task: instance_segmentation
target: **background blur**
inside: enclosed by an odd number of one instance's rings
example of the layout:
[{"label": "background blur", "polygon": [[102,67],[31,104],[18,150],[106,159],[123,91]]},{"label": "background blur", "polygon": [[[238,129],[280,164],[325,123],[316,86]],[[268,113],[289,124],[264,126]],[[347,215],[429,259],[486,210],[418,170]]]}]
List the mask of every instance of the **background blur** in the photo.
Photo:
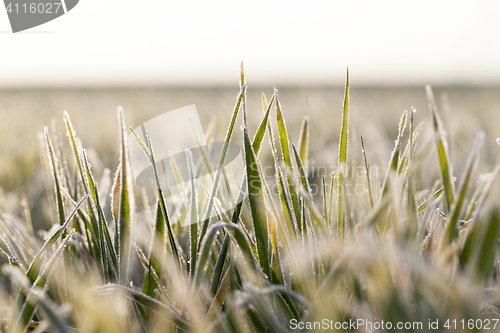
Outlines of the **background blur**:
[{"label": "background blur", "polygon": [[[337,156],[338,142],[346,67],[350,68],[351,86],[351,149],[359,149],[359,135],[367,136],[366,146],[370,162],[384,169],[393,146],[400,115],[412,106],[417,108],[416,123],[429,120],[424,84],[433,84],[440,109],[449,120],[448,134],[461,139],[451,149],[454,162],[464,159],[478,130],[486,130],[486,151],[496,151],[494,139],[500,136],[500,46],[498,42],[500,5],[499,1],[331,1],[306,3],[302,1],[196,2],[153,0],[81,0],[75,9],[58,19],[25,32],[12,35],[5,10],[0,9],[0,184],[5,193],[26,193],[33,209],[45,190],[39,150],[38,133],[54,119],[63,135],[62,112],[67,110],[85,147],[94,147],[94,168],[115,170],[118,160],[118,133],[116,111],[118,104],[124,107],[127,124],[134,127],[159,114],[195,103],[204,127],[214,120],[219,138],[223,136],[239,90],[238,86],[240,61],[244,61],[248,87],[248,109],[251,129],[255,130],[262,116],[260,89],[271,97],[273,84],[278,87],[290,137],[296,143],[303,115],[311,115],[311,159],[318,164],[334,163]],[[490,153],[484,159],[492,165],[498,154]]]}]

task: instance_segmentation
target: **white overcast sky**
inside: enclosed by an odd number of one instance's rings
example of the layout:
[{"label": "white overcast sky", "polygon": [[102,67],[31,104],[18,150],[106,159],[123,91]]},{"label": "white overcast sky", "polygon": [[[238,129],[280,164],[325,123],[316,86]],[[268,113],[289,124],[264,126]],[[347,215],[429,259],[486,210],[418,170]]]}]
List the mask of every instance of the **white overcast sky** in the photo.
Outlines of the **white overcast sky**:
[{"label": "white overcast sky", "polygon": [[483,85],[500,84],[500,1],[375,1],[371,0],[310,2],[300,1],[203,1],[196,2],[156,0],[81,0],[77,7],[62,17],[24,33],[12,34],[5,10],[0,7],[0,88],[18,87],[81,86],[203,85],[216,84],[228,85],[237,82],[239,62],[244,61],[247,77],[250,82],[262,84],[344,84],[345,68],[349,66],[351,78],[359,84],[434,84]]}]

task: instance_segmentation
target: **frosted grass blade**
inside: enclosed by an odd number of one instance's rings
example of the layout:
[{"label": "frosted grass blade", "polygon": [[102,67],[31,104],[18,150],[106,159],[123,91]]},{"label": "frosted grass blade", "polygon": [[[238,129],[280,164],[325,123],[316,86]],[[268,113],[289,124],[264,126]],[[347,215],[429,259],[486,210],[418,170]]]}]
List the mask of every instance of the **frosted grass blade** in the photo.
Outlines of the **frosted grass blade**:
[{"label": "frosted grass blade", "polygon": [[452,180],[452,172],[448,154],[448,146],[445,137],[445,132],[439,116],[435,102],[433,93],[430,85],[426,85],[426,92],[432,117],[432,121],[435,135],[435,142],[439,160],[441,177],[444,189],[444,193],[446,198],[445,205],[446,212],[451,211],[455,193]]},{"label": "frosted grass blade", "polygon": [[340,133],[338,167],[339,174],[337,191],[338,195],[337,214],[337,237],[339,237],[342,243],[344,238],[345,214],[345,181],[347,162],[348,136],[348,127],[349,105],[349,71],[347,67],[347,72],[345,89],[343,107],[341,129]]}]

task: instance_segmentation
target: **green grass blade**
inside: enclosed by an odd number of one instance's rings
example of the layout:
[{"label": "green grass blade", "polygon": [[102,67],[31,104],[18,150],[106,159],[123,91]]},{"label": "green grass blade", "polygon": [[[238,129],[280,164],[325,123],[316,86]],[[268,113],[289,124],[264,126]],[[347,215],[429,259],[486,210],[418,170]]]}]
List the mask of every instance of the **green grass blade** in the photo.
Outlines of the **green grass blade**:
[{"label": "green grass blade", "polygon": [[475,242],[477,247],[474,263],[474,272],[479,281],[483,281],[488,278],[495,266],[497,255],[495,250],[498,246],[498,239],[500,232],[500,217],[498,211],[496,210],[490,214],[487,224],[483,226],[480,235],[481,239]]},{"label": "green grass blade", "polygon": [[337,221],[334,212],[334,203],[335,191],[334,193],[335,185],[335,173],[332,173],[331,175],[330,192],[329,200],[330,198],[328,212],[329,219],[327,222],[331,229],[332,225],[333,221]]},{"label": "green grass blade", "polygon": [[51,141],[49,137],[47,127],[44,127],[44,133],[45,137],[47,146],[48,154],[51,165],[53,176],[55,183],[55,189],[57,208],[59,223],[61,226],[65,221],[64,206],[61,193],[60,182],[60,178],[59,174],[57,157],[55,155]]},{"label": "green grass blade", "polygon": [[224,265],[226,261],[227,256],[231,240],[230,235],[226,235],[222,244],[213,272],[210,285],[210,290],[212,295],[215,295],[220,284]]},{"label": "green grass blade", "polygon": [[[274,94],[268,107],[266,101],[264,104],[265,114],[263,119],[254,137],[253,141],[252,146],[257,157],[261,148],[263,139],[265,135],[266,128],[269,122],[269,116],[272,104],[274,100],[275,96]],[[233,223],[237,223],[240,215],[245,195],[247,188],[246,173],[243,177],[242,185],[237,198],[236,202],[237,202],[235,209],[233,213],[232,218]],[[265,100],[265,96],[262,98]]]},{"label": "green grass blade", "polygon": [[253,141],[252,146],[256,156],[258,156],[260,151],[261,145],[265,135],[266,129],[268,124],[269,116],[272,105],[275,98],[275,95],[273,95],[265,113],[264,117],[261,122],[257,131],[253,139]]},{"label": "green grass blade", "polygon": [[170,222],[166,205],[166,202],[163,193],[161,184],[159,178],[157,166],[152,145],[151,140],[149,133],[146,133],[147,146],[140,138],[130,126],[130,130],[137,142],[143,150],[149,159],[152,165],[155,177],[155,181],[157,189],[158,198],[164,220],[167,227],[167,233],[171,250],[174,257],[180,266],[179,248],[175,239]]},{"label": "green grass blade", "polygon": [[157,283],[151,279],[152,275],[151,271],[156,272],[157,276],[161,277],[161,263],[163,256],[163,249],[165,249],[166,241],[164,235],[164,228],[165,222],[164,220],[160,202],[158,201],[157,203],[155,227],[154,234],[152,240],[151,248],[148,265],[148,271],[145,278],[145,282],[143,288],[143,293],[153,297],[155,296],[154,290],[158,287]]},{"label": "green grass blade", "polygon": [[322,198],[323,218],[325,222],[325,224],[329,225],[329,218],[328,213],[329,215],[328,206],[328,195],[326,181],[325,176],[323,176],[322,179]]},{"label": "green grass blade", "polygon": [[215,319],[220,312],[229,287],[230,281],[230,270],[228,269],[225,275],[220,284],[220,287],[215,295],[208,311],[206,315],[205,320],[211,320]]},{"label": "green grass blade", "polygon": [[349,72],[347,67],[347,72],[345,89],[343,107],[342,119],[339,144],[339,152],[338,165],[339,177],[337,193],[338,193],[337,216],[337,236],[342,240],[344,239],[345,213],[345,180],[347,164],[348,135],[349,98],[350,93],[349,88]]},{"label": "green grass blade", "polygon": [[418,213],[420,213],[425,210],[425,209],[429,203],[430,202],[437,199],[442,195],[444,191],[444,187],[442,187],[439,189],[433,194],[432,199],[428,199],[423,202],[423,203],[419,205],[418,209]]},{"label": "green grass blade", "polygon": [[257,243],[258,255],[260,263],[264,273],[270,278],[270,264],[268,260],[269,256],[268,241],[269,237],[268,230],[268,224],[264,199],[261,176],[250,141],[247,128],[244,133],[244,148],[246,167],[246,171],[248,183],[248,193],[250,208],[254,230]]},{"label": "green grass blade", "polygon": [[299,148],[298,149],[300,158],[304,164],[305,172],[307,175],[308,166],[309,144],[309,135],[310,129],[309,131],[310,126],[309,121],[309,116],[308,114],[304,116],[301,126],[298,143],[299,144]]},{"label": "green grass blade", "polygon": [[133,190],[131,184],[131,173],[129,161],[128,142],[126,134],[126,127],[122,108],[118,108],[118,116],[120,132],[120,138],[121,142],[120,149],[120,163],[121,167],[120,176],[120,196],[118,212],[118,224],[119,246],[118,250],[119,270],[120,282],[124,284],[128,284],[131,243],[131,225],[133,217],[133,211],[134,203]]},{"label": "green grass blade", "polygon": [[193,277],[196,265],[197,249],[197,242],[198,238],[197,229],[198,219],[197,204],[196,183],[195,178],[196,168],[194,164],[192,154],[190,150],[186,149],[186,160],[190,176],[191,185],[190,198],[190,205],[189,209],[190,213],[190,224],[189,228],[190,240],[190,260],[189,265],[190,269],[190,273]]},{"label": "green grass blade", "polygon": [[[98,190],[92,175],[90,163],[89,164],[87,157],[86,152],[87,151],[83,150],[83,158],[85,165],[89,189],[97,211],[99,220],[99,235],[101,242],[102,255],[104,259],[107,255],[112,264],[112,269],[115,274],[117,274],[118,264],[118,260],[116,252],[109,231],[105,216],[102,208],[100,202]],[[106,253],[104,253],[105,249],[107,249]],[[105,240],[106,246],[104,243]]]},{"label": "green grass blade", "polygon": [[430,85],[426,85],[426,92],[432,117],[432,121],[435,135],[435,140],[440,166],[440,171],[446,199],[445,202],[445,209],[447,213],[451,211],[455,193],[452,180],[452,170],[449,162],[448,147],[445,137],[445,132],[438,113],[432,90]]},{"label": "green grass blade", "polygon": [[464,200],[471,181],[472,176],[475,168],[474,168],[478,161],[478,155],[484,139],[484,133],[480,132],[476,137],[471,151],[467,160],[463,174],[461,178],[458,191],[452,206],[450,217],[447,223],[444,241],[447,244],[451,243],[458,235],[458,229],[457,224],[461,213]]},{"label": "green grass blade", "polygon": [[[281,148],[282,156],[285,162],[285,166],[290,169],[293,170],[290,154],[289,141],[287,133],[285,121],[282,114],[281,110],[281,106],[278,98],[277,91],[275,91],[276,99],[276,108],[279,140]],[[294,184],[291,178],[287,172],[288,189],[295,216],[296,221],[300,221],[300,208],[298,199]]]},{"label": "green grass blade", "polygon": [[292,144],[292,149],[294,152],[295,158],[298,168],[301,182],[304,192],[308,194],[309,198],[312,202],[313,197],[311,191],[311,190],[304,166],[302,162],[302,160],[297,149],[293,143]]},{"label": "green grass blade", "polygon": [[381,199],[388,193],[390,186],[389,182],[390,178],[392,172],[396,173],[398,169],[400,152],[401,142],[402,137],[404,133],[406,126],[407,114],[406,110],[401,117],[398,127],[398,134],[391,157],[387,171],[382,188],[381,194],[382,192]]},{"label": "green grass blade", "polygon": [[[70,145],[75,159],[79,177],[85,194],[89,195],[89,192],[85,178],[80,157],[80,154],[76,142],[76,133],[74,129],[68,114],[64,111],[64,120],[66,127]],[[90,218],[90,221],[92,228],[90,232],[93,237],[93,239],[96,244],[93,244],[98,246],[97,233],[98,228],[96,219],[93,212],[90,201],[90,196],[89,196],[87,204],[88,213]],[[75,192],[77,187],[75,181]],[[89,238],[89,243],[91,241]]]},{"label": "green grass blade", "polygon": [[202,242],[208,227],[209,222],[214,203],[214,199],[217,193],[217,190],[227,152],[227,149],[231,139],[235,124],[236,120],[240,107],[246,89],[246,85],[242,85],[233,113],[232,118],[225,137],[223,149],[222,149],[217,169],[216,177],[215,178],[205,214],[203,219],[203,223],[198,244],[200,245]]},{"label": "green grass blade", "polygon": [[374,201],[373,197],[371,181],[370,176],[370,171],[369,166],[367,162],[366,153],[364,143],[362,136],[361,135],[361,140],[362,152],[364,160],[365,167],[367,180],[368,195],[369,195],[370,206],[373,210],[374,205]]}]

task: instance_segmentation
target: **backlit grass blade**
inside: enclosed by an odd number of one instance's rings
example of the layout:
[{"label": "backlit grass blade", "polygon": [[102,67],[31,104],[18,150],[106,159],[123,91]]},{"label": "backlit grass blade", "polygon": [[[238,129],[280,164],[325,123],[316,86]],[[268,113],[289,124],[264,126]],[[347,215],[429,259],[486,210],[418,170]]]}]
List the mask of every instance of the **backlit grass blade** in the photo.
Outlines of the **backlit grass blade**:
[{"label": "backlit grass blade", "polygon": [[421,213],[427,206],[429,202],[437,199],[442,195],[444,191],[444,187],[442,187],[439,189],[433,194],[432,198],[429,198],[419,205],[418,209],[418,213]]},{"label": "backlit grass blade", "polygon": [[59,174],[57,157],[55,155],[51,141],[49,137],[47,127],[44,128],[44,133],[46,141],[49,158],[51,165],[53,176],[55,183],[55,191],[57,208],[59,223],[61,225],[64,223],[65,219],[64,205],[63,203],[60,186],[60,178]]},{"label": "backlit grass blade", "polygon": [[300,233],[302,229],[300,225],[299,220],[296,219],[292,209],[291,198],[288,193],[285,184],[284,178],[281,167],[279,166],[277,158],[275,152],[273,155],[275,165],[276,181],[278,185],[278,190],[281,202],[281,206],[285,219],[289,235],[296,235],[296,225]]},{"label": "backlit grass blade", "polygon": [[273,95],[265,113],[264,117],[261,122],[257,131],[253,139],[252,147],[257,157],[259,154],[260,150],[262,141],[263,141],[266,130],[267,124],[268,126],[268,121],[271,108],[272,105],[275,98],[275,97],[274,93]]},{"label": "backlit grass blade", "polygon": [[231,139],[239,109],[246,89],[245,84],[241,88],[233,113],[232,118],[230,123],[225,137],[224,144],[219,160],[217,167],[216,175],[203,220],[203,223],[198,243],[200,246],[207,230],[214,203],[214,199],[217,193],[217,190],[227,152],[228,147]]},{"label": "backlit grass blade", "polygon": [[304,166],[298,151],[294,144],[292,142],[292,149],[294,153],[296,162],[298,167],[301,183],[304,190],[304,192],[308,194],[310,200],[312,201],[313,199],[312,195],[311,190]]},{"label": "backlit grass blade", "polygon": [[453,203],[449,220],[447,223],[444,239],[445,243],[448,244],[452,242],[458,235],[458,229],[457,225],[462,209],[463,203],[473,175],[474,168],[478,161],[478,155],[484,139],[484,133],[480,132],[476,137],[471,151],[467,160],[463,174],[462,174],[457,194]]},{"label": "backlit grass blade", "polygon": [[[274,162],[274,167],[276,178],[276,182],[278,185],[278,189],[279,195],[281,202],[281,206],[282,210],[286,223],[289,235],[294,235],[295,233],[294,221],[297,221],[293,212],[292,211],[292,204],[290,203],[291,199],[287,192],[282,171],[279,163],[277,150],[274,141],[274,136],[272,126],[269,118],[267,125],[268,127],[269,141]],[[267,109],[267,101],[265,96],[262,91],[262,101],[264,109]]]},{"label": "backlit grass blade", "polygon": [[369,166],[367,162],[365,148],[362,136],[361,139],[362,153],[363,155],[366,173],[367,180],[367,184],[368,194],[370,202],[370,206],[373,210],[374,205],[374,201],[373,197],[371,181],[370,176],[370,171]]},{"label": "backlit grass blade", "polygon": [[[258,156],[262,145],[262,141],[265,135],[266,128],[269,122],[269,116],[272,104],[273,100],[274,102],[275,95],[272,96],[271,102],[267,108],[267,102],[264,102],[264,107],[265,113],[264,117],[254,137],[254,142],[253,140],[252,146],[257,157]],[[233,223],[237,223],[238,219],[240,215],[244,199],[247,188],[246,173],[243,177],[242,186],[236,201],[237,203],[233,213],[232,218]],[[265,96],[263,96],[264,101],[265,101]]]},{"label": "backlit grass blade", "polygon": [[326,181],[325,176],[323,176],[322,179],[322,190],[323,214],[323,218],[326,224],[328,225],[329,218],[328,213],[329,215],[328,206],[328,195]]},{"label": "backlit grass blade", "polygon": [[335,191],[334,193],[335,187],[335,173],[332,173],[331,175],[330,192],[329,200],[330,198],[328,212],[329,219],[327,222],[329,227],[332,228],[332,224],[336,221],[335,210],[334,212],[335,207],[334,203]]},{"label": "backlit grass blade", "polygon": [[301,128],[298,141],[299,147],[298,146],[299,155],[304,165],[305,172],[307,175],[308,166],[309,144],[309,131],[310,133],[309,126],[310,128],[309,119],[309,114],[308,114],[304,116],[301,126]]},{"label": "backlit grass blade", "polygon": [[248,130],[245,127],[244,134],[244,148],[246,167],[246,172],[248,183],[248,195],[252,219],[257,245],[259,261],[264,273],[270,278],[270,264],[268,260],[269,255],[268,240],[269,239],[267,218],[263,192],[261,176],[259,170],[255,157],[254,152],[251,146]]},{"label": "backlit grass blade", "polygon": [[118,116],[120,132],[120,139],[121,143],[120,148],[120,163],[121,167],[120,176],[120,196],[118,212],[118,228],[119,246],[118,250],[119,270],[120,282],[124,284],[128,284],[131,243],[131,227],[133,216],[134,199],[132,186],[131,185],[131,179],[132,175],[130,167],[128,145],[125,122],[122,108],[118,108]]},{"label": "backlit grass blade", "polygon": [[197,247],[197,242],[198,238],[197,231],[198,216],[197,207],[197,202],[196,185],[195,178],[196,168],[194,164],[192,154],[190,150],[186,149],[185,151],[186,155],[186,161],[188,169],[190,176],[191,187],[190,194],[190,204],[189,208],[190,214],[189,226],[190,252],[190,259],[189,264],[190,270],[190,274],[194,276],[195,265],[196,267]]},{"label": "backlit grass blade", "polygon": [[337,214],[337,235],[342,241],[344,238],[345,214],[345,179],[347,172],[347,160],[348,138],[348,127],[349,105],[349,98],[350,94],[349,89],[349,71],[347,67],[347,72],[345,89],[343,106],[342,119],[339,143],[338,173],[338,184],[337,191],[338,195]]},{"label": "backlit grass blade", "polygon": [[449,161],[448,150],[448,146],[445,137],[445,132],[438,113],[432,90],[430,85],[426,85],[426,92],[431,113],[433,126],[435,135],[435,142],[439,160],[440,172],[444,189],[444,193],[446,198],[445,203],[445,208],[446,212],[450,212],[454,201],[455,192],[452,180],[452,172],[451,165]]},{"label": "backlit grass blade", "polygon": [[[282,156],[285,162],[286,167],[293,170],[290,154],[289,141],[284,118],[281,111],[281,108],[276,89],[275,93],[276,97],[276,108],[279,140],[281,148]],[[291,203],[295,214],[295,218],[297,221],[300,220],[300,209],[298,200],[297,195],[293,181],[287,173],[288,192],[291,198]]]},{"label": "backlit grass blade", "polygon": [[148,271],[146,275],[144,284],[143,289],[143,293],[153,297],[155,296],[154,291],[158,286],[156,282],[152,280],[152,271],[156,272],[157,276],[161,278],[161,264],[166,243],[166,240],[164,236],[164,231],[165,222],[164,220],[160,202],[158,200],[157,204],[154,234],[153,234],[150,254],[149,256]]},{"label": "backlit grass blade", "polygon": [[[64,112],[64,120],[66,127],[70,145],[75,159],[78,173],[84,192],[88,197],[87,208],[92,228],[90,232],[93,237],[93,240],[97,243],[96,246],[98,246],[97,233],[98,228],[96,219],[93,212],[90,201],[89,191],[86,183],[79,151],[77,146],[76,139],[76,133],[74,129],[69,116],[67,112]],[[75,192],[77,186],[75,182]],[[89,238],[89,243],[91,241]],[[90,230],[86,230],[87,232]]]},{"label": "backlit grass blade", "polygon": [[[400,159],[400,161],[397,174],[399,175],[408,169],[412,162],[414,157],[414,151],[418,140],[422,132],[423,128],[423,122],[418,124],[416,128],[412,131],[410,128],[410,133],[412,133],[411,138],[411,143],[409,138],[408,143]],[[410,122],[410,127],[412,127],[412,119]]]},{"label": "backlit grass blade", "polygon": [[[100,230],[101,248],[103,252],[103,257],[105,257],[105,248],[107,249],[107,253],[112,264],[113,270],[115,274],[117,274],[118,264],[118,259],[113,243],[112,239],[110,235],[107,223],[100,201],[98,190],[92,175],[91,170],[90,164],[87,158],[86,152],[84,149],[83,154],[83,159],[85,163],[85,167],[87,176],[89,189],[96,208],[98,214]],[[105,240],[106,246],[104,243]]]},{"label": "backlit grass blade", "polygon": [[[54,133],[54,138],[55,156],[59,158],[61,166],[60,170],[61,174],[61,177],[63,181],[63,185],[70,191],[70,186],[71,186],[69,178],[68,162],[67,161],[58,127],[54,118],[51,123],[52,131],[53,135]],[[77,228],[77,232],[79,232]]]},{"label": "backlit grass blade", "polygon": [[152,165],[154,174],[158,197],[159,202],[165,223],[167,227],[167,233],[171,250],[174,257],[180,266],[180,260],[178,246],[173,233],[169,218],[165,199],[163,194],[162,187],[160,182],[156,163],[149,133],[146,133],[147,146],[140,138],[130,126],[130,130],[141,148],[142,148],[148,158],[149,158]]},{"label": "backlit grass blade", "polygon": [[390,185],[389,183],[390,179],[391,173],[396,173],[398,168],[399,162],[400,153],[401,141],[404,131],[406,127],[407,111],[405,111],[402,116],[399,123],[398,130],[398,134],[391,157],[382,188],[381,195],[381,199],[388,193]]}]

